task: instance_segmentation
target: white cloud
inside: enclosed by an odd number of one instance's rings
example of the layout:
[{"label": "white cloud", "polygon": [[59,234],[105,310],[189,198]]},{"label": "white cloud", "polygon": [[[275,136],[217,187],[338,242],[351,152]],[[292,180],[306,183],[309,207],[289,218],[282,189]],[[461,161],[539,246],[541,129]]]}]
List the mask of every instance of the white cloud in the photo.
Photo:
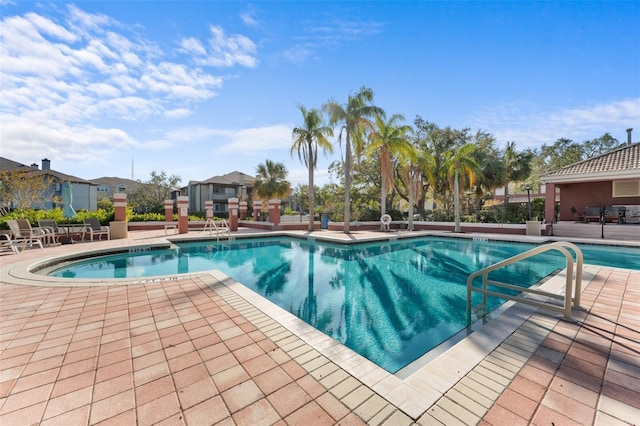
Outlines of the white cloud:
[{"label": "white cloud", "polygon": [[78,37],[67,29],[55,23],[48,19],[34,13],[28,13],[24,16],[33,24],[35,28],[39,30],[41,35],[49,35],[57,39],[70,43],[77,41]]},{"label": "white cloud", "polygon": [[207,58],[206,63],[215,66],[220,66],[229,67],[238,64],[250,68],[254,68],[258,62],[256,56],[257,50],[256,46],[248,37],[238,34],[227,36],[222,28],[218,26],[210,26],[211,37],[208,41],[211,52]]},{"label": "white cloud", "polygon": [[301,64],[311,57],[315,56],[313,46],[303,45],[299,45],[292,48],[286,50],[282,52],[282,56],[289,61],[295,64]]},{"label": "white cloud", "polygon": [[90,125],[83,125],[71,126],[59,121],[50,120],[46,121],[35,121],[25,117],[1,115],[0,118],[2,125],[2,140],[11,140],[10,144],[3,143],[2,151],[4,156],[16,161],[30,165],[34,160],[46,157],[58,161],[91,161],[100,162],[107,161],[110,153],[116,150],[137,145],[136,141],[125,132],[119,129],[107,128],[100,128]]},{"label": "white cloud", "polygon": [[179,119],[187,117],[191,115],[191,110],[184,108],[177,108],[177,109],[165,111],[164,115],[166,118],[173,119]]},{"label": "white cloud", "polygon": [[102,32],[104,27],[113,25],[117,25],[117,22],[108,16],[103,14],[93,14],[82,11],[76,5],[68,5],[69,14],[68,17],[69,23],[77,27],[90,32]]},{"label": "white cloud", "polygon": [[250,155],[267,151],[271,151],[279,149],[289,149],[292,143],[291,134],[292,126],[284,125],[274,125],[265,127],[243,129],[235,131],[227,131],[220,133],[226,137],[229,142],[223,145],[219,150],[223,152],[236,152],[245,155]]},{"label": "white cloud", "polygon": [[[154,116],[178,119],[188,116],[193,104],[214,97],[224,80],[198,68],[168,60],[174,53],[169,50],[165,53],[154,44],[107,16],[87,13],[74,6],[69,7],[61,18],[47,17],[30,12],[22,16],[7,16],[1,19],[0,45],[2,58],[0,100],[4,119],[0,124],[4,127],[7,117],[45,121],[61,121],[61,127],[74,128],[71,124],[94,119],[125,120],[144,120]],[[2,138],[3,145],[17,143],[6,137],[3,131]]]},{"label": "white cloud", "polygon": [[308,59],[316,56],[315,52],[329,48],[336,48],[345,43],[359,40],[363,40],[368,37],[376,35],[382,32],[384,24],[376,21],[361,21],[355,20],[351,21],[339,19],[336,19],[328,23],[319,24],[314,22],[306,22],[302,26],[307,31],[294,39],[301,41],[294,46],[284,50],[281,55],[286,59],[296,64],[300,64]]},{"label": "white cloud", "polygon": [[225,67],[230,67],[238,65],[250,68],[256,67],[258,63],[256,45],[247,37],[240,34],[226,35],[224,30],[220,26],[210,25],[211,37],[207,40],[206,47],[198,40],[192,37],[181,39],[180,44],[182,51],[194,56],[194,60],[199,64],[204,66]]},{"label": "white cloud", "polygon": [[206,55],[206,50],[199,40],[191,37],[189,38],[182,39],[180,45],[184,50],[193,54],[200,55]]},{"label": "white cloud", "polygon": [[477,128],[490,129],[500,142],[513,141],[520,147],[536,148],[544,144],[553,144],[557,139],[565,137],[578,142],[599,137],[608,132],[621,141],[627,128],[640,126],[640,98],[604,103],[596,103],[582,107],[575,107],[552,111],[540,111],[532,105],[524,104],[511,104],[482,111],[473,118]]},{"label": "white cloud", "polygon": [[258,26],[259,22],[254,18],[250,12],[246,12],[241,14],[241,18],[244,23],[249,26]]}]

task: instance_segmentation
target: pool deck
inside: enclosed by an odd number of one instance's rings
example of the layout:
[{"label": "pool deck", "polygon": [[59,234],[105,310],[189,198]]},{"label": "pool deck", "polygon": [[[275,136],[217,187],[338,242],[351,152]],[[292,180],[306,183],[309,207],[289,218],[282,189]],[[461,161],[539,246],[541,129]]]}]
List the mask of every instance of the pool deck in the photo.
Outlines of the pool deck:
[{"label": "pool deck", "polygon": [[[55,257],[93,250],[164,243],[168,239],[163,230],[129,232],[128,239],[90,242],[26,250],[17,255],[7,251],[0,253],[0,425],[166,424],[311,425],[337,424],[406,425],[414,424],[521,425],[611,425],[638,424],[640,417],[640,271],[586,265],[580,311],[574,311],[575,322],[560,320],[555,314],[517,303],[444,352],[392,375],[217,271],[153,279],[123,279],[116,285],[89,281],[78,283],[29,274],[29,265]],[[419,233],[386,233],[357,231],[348,236],[338,232],[318,231],[312,237],[346,241],[402,237]],[[561,273],[544,284],[553,291],[560,291],[565,282]],[[192,232],[176,238],[207,237],[204,233]],[[544,241],[546,237],[510,237],[527,241]],[[640,242],[619,241],[620,245],[640,246]]]}]

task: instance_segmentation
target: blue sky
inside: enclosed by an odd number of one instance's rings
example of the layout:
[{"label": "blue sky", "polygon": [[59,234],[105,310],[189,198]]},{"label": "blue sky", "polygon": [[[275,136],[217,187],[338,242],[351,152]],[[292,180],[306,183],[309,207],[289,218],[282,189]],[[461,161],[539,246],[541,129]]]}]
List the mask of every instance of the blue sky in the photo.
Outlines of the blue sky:
[{"label": "blue sky", "polygon": [[[251,174],[266,159],[284,162],[293,185],[306,182],[307,172],[296,156],[290,157],[291,129],[302,123],[297,104],[316,109],[330,99],[345,103],[348,94],[366,85],[375,91],[375,103],[389,114],[402,113],[411,124],[416,114],[441,126],[484,130],[496,135],[500,147],[513,140],[520,149],[550,144],[562,136],[581,142],[608,133],[625,142],[627,128],[634,127],[634,142],[640,139],[640,2],[612,2],[276,2],[142,1],[18,2],[0,0],[0,155],[29,165],[49,157],[53,169],[86,179],[108,176],[131,177],[133,164],[134,179],[147,180],[153,170],[181,176],[183,185],[236,170]],[[318,184],[328,183],[327,165],[342,155],[337,143],[334,155],[319,162],[316,178]]]}]

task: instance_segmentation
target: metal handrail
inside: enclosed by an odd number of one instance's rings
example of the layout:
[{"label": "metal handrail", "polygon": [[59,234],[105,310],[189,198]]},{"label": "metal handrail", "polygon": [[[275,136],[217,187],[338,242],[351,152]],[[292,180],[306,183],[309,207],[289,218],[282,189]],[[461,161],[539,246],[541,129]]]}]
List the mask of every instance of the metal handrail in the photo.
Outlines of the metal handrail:
[{"label": "metal handrail", "polygon": [[217,224],[215,220],[208,218],[205,223],[203,230],[204,233],[208,228],[210,235],[213,235],[214,229],[216,234],[216,240],[218,241],[220,240],[220,236],[226,234],[227,239],[230,239],[230,229],[226,220],[222,219],[220,223],[221,224]]},{"label": "metal handrail", "polygon": [[[471,296],[474,291],[483,294],[482,303],[486,308],[488,295],[510,300],[517,301],[539,307],[561,312],[567,318],[571,319],[571,302],[573,301],[574,307],[579,308],[582,283],[583,255],[580,249],[572,243],[560,241],[541,246],[481,269],[468,276],[467,283],[467,322],[471,323],[471,313],[472,305]],[[559,295],[535,289],[526,288],[490,280],[488,274],[502,267],[550,250],[556,250],[564,254],[566,261],[566,281],[564,298]],[[559,307],[555,305],[518,296],[511,296],[486,289],[488,284],[521,292],[546,296],[551,298],[564,300],[564,307]],[[473,280],[482,275],[482,288],[473,287]],[[575,286],[573,280],[574,263],[572,254],[567,249],[572,249],[576,257],[576,263]]]}]

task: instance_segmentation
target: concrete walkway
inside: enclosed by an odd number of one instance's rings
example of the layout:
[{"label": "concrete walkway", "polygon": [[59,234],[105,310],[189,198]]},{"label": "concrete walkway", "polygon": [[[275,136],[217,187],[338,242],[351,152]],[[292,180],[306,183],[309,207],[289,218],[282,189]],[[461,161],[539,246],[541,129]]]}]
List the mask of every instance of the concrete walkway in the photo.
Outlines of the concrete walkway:
[{"label": "concrete walkway", "polygon": [[[127,240],[105,241],[26,250],[18,255],[7,252],[0,256],[0,425],[48,424],[240,424],[254,425],[287,424],[385,424],[389,425],[430,424],[603,424],[638,424],[640,408],[640,272],[590,266],[586,268],[587,285],[582,294],[584,312],[576,312],[577,323],[567,323],[534,308],[515,305],[434,360],[400,377],[389,374],[219,272],[127,282],[122,285],[52,283],[24,272],[36,261],[94,249],[165,242],[164,231],[130,232]],[[336,238],[368,239],[380,233],[355,233],[348,237],[336,232]]]}]

